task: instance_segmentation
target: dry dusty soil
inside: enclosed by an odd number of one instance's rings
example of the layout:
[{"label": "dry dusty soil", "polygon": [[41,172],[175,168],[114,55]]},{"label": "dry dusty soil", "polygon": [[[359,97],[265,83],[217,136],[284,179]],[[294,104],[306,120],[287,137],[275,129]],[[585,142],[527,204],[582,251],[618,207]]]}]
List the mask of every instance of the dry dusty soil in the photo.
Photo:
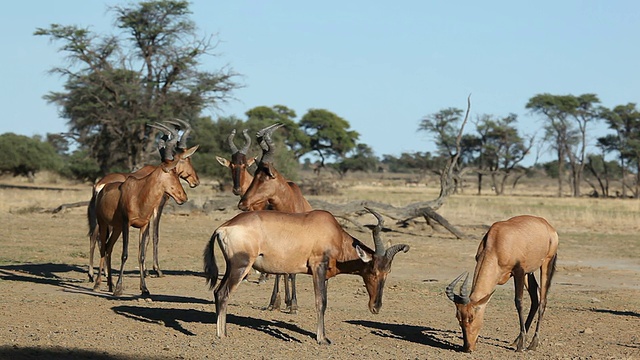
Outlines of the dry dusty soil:
[{"label": "dry dusty soil", "polygon": [[[380,314],[374,315],[367,310],[367,295],[360,277],[343,274],[330,280],[326,321],[327,334],[334,344],[327,346],[317,345],[315,339],[316,317],[310,276],[298,275],[298,313],[294,315],[278,311],[265,311],[273,280],[259,286],[255,274],[230,297],[227,338],[217,339],[215,335],[215,306],[201,273],[203,250],[214,228],[238,212],[230,210],[184,215],[164,214],[161,227],[160,261],[165,277],[150,276],[147,281],[152,296],[148,299],[139,298],[136,230],[132,230],[129,260],[126,264],[125,295],[115,298],[104,288],[92,292],[92,284],[87,281],[88,243],[84,208],[73,208],[56,214],[13,210],[0,213],[0,359],[339,359],[355,358],[382,359],[640,359],[640,258],[617,254],[627,251],[613,235],[606,241],[593,241],[582,235],[562,235],[562,224],[556,224],[561,234],[558,267],[541,332],[541,344],[536,352],[515,353],[510,345],[519,331],[516,311],[513,302],[513,281],[498,287],[488,306],[476,353],[461,353],[462,340],[453,305],[444,294],[445,286],[463,270],[473,271],[476,246],[488,224],[469,224],[460,219],[454,219],[470,237],[459,241],[446,232],[435,232],[426,227],[383,233],[386,241],[410,244],[410,252],[396,255],[384,294],[384,304]],[[346,224],[349,233],[370,244],[371,235]],[[15,190],[0,191],[3,202],[16,197]],[[375,223],[369,214],[361,223]],[[119,240],[115,256],[120,256]],[[114,267],[119,267],[119,259],[114,259]],[[638,254],[636,239],[633,251]]]}]

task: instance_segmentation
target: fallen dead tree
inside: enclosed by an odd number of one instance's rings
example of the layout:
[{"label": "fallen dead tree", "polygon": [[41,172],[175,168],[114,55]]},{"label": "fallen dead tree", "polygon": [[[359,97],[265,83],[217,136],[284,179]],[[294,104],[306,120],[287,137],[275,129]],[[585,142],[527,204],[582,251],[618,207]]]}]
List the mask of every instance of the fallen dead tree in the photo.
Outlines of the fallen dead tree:
[{"label": "fallen dead tree", "polygon": [[461,140],[464,127],[467,123],[471,104],[469,95],[467,102],[467,108],[465,116],[456,138],[456,152],[450,159],[440,175],[440,180],[441,188],[438,198],[430,201],[412,203],[403,207],[396,207],[385,203],[370,201],[354,201],[344,204],[333,204],[317,200],[311,200],[310,203],[314,208],[327,210],[331,212],[335,215],[351,222],[360,227],[362,226],[356,220],[352,218],[351,214],[364,214],[363,206],[375,209],[380,213],[396,221],[396,224],[405,224],[411,220],[422,216],[430,226],[433,226],[432,221],[434,221],[441,225],[459,239],[465,238],[467,236],[443,217],[436,212],[445,202],[446,198],[452,193],[455,187],[454,178],[457,168],[457,164],[461,151]]}]

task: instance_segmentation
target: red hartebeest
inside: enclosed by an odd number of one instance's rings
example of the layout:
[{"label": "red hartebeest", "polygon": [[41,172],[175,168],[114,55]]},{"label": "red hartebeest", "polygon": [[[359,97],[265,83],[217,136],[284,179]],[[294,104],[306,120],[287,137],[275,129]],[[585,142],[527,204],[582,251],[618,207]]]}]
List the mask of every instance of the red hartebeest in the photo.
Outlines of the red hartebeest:
[{"label": "red hartebeest", "polygon": [[[259,131],[257,135],[260,144],[263,149],[263,154],[257,166],[253,180],[237,205],[240,210],[247,211],[262,210],[268,205],[270,209],[283,212],[298,213],[311,211],[312,207],[303,195],[298,185],[288,180],[277,171],[273,164],[273,143],[270,133],[284,125],[277,123]],[[285,304],[290,313],[296,313],[298,307],[296,289],[295,274],[285,275]],[[280,276],[277,273],[268,309],[273,310],[278,309],[280,301],[279,294],[279,282]],[[291,291],[290,295],[287,279],[291,282]]]},{"label": "red hartebeest", "polygon": [[[250,185],[253,179],[253,175],[249,171],[250,166],[254,164],[257,158],[246,156],[251,144],[251,138],[248,134],[248,129],[244,129],[242,133],[245,139],[245,145],[239,150],[233,141],[236,133],[236,129],[233,129],[227,139],[230,148],[232,152],[231,159],[230,161],[225,158],[218,156],[215,157],[221,165],[230,169],[233,185],[232,191],[235,195],[242,196],[246,191]],[[267,281],[268,274],[261,274],[257,283],[261,284]]]},{"label": "red hartebeest", "polygon": [[[200,184],[199,178],[191,163],[190,157],[178,156],[188,151],[186,147],[186,140],[191,130],[189,124],[182,120],[176,119],[184,129],[182,136],[178,136],[178,132],[171,128],[159,123],[150,126],[163,130],[164,134],[160,150],[162,161],[171,161],[176,155],[180,160],[175,167],[179,177],[187,181],[190,187],[194,188]],[[106,175],[93,186],[92,195],[87,212],[87,216],[89,224],[89,230],[90,246],[88,275],[90,283],[94,281],[94,270],[93,261],[96,243],[98,236],[96,214],[96,200],[97,196],[106,184],[123,182],[129,177],[142,178],[154,171],[157,166],[147,165],[133,173],[111,173]],[[156,217],[154,217],[152,226],[153,232],[153,269],[159,277],[163,276],[159,266],[158,250],[159,238],[159,224],[164,205],[167,199],[165,197],[159,206]],[[176,123],[168,121],[172,126]]]},{"label": "red hartebeest", "polygon": [[[373,314],[377,314],[381,307],[385,281],[390,271],[393,258],[400,251],[408,252],[410,246],[402,244],[394,245],[386,249],[380,237],[383,221],[380,215],[370,210],[379,221],[373,231],[374,251],[347,233],[330,213],[322,210],[315,210],[305,213],[288,213],[276,211],[257,211],[240,213],[217,228],[210,239],[204,251],[204,262],[205,276],[211,289],[215,288],[215,298],[217,321],[217,337],[226,337],[226,323],[227,305],[229,297],[252,267],[262,272],[278,274],[311,274],[313,278],[317,316],[316,340],[320,344],[329,344],[330,340],[325,336],[324,315],[327,304],[327,280],[339,274],[358,274],[363,278],[369,297],[368,307]],[[218,271],[213,250],[216,240],[224,254],[226,269],[220,284],[216,287]]]},{"label": "red hartebeest", "polygon": [[228,137],[228,144],[232,151],[231,161],[219,156],[215,156],[217,160],[221,165],[230,169],[233,183],[233,194],[241,196],[246,192],[253,179],[253,175],[248,171],[249,167],[254,164],[255,158],[251,157],[247,157],[247,152],[251,144],[251,139],[246,128],[243,132],[243,135],[245,139],[245,145],[239,150],[233,141],[236,133],[234,128]]},{"label": "red hartebeest", "polygon": [[[172,197],[179,205],[187,201],[187,196],[181,184],[175,168],[180,160],[177,158],[168,162],[164,162],[148,175],[140,179],[129,177],[122,183],[111,183],[106,185],[98,195],[96,202],[96,212],[100,237],[101,251],[100,269],[94,288],[99,288],[102,271],[105,261],[108,272],[108,279],[109,291],[113,291],[114,296],[121,295],[123,290],[122,284],[124,268],[128,255],[129,229],[132,226],[140,229],[139,244],[140,288],[143,296],[150,295],[146,286],[144,272],[145,248],[149,233],[149,227],[152,219],[156,214],[158,207],[166,195]],[[123,247],[120,274],[114,291],[113,286],[111,264],[111,253],[121,232],[123,239]],[[195,152],[195,147],[178,156],[187,158]],[[108,234],[110,227],[112,232]]]},{"label": "red hartebeest", "polygon": [[[547,296],[555,269],[558,245],[558,235],[554,228],[543,218],[523,214],[507,220],[494,223],[480,242],[476,255],[476,264],[471,291],[467,294],[468,272],[461,287],[460,294],[454,294],[454,288],[466,273],[462,274],[446,287],[447,297],[454,302],[456,307],[456,316],[462,329],[464,346],[463,351],[470,352],[475,350],[479,332],[482,326],[485,308],[497,285],[503,285],[513,276],[515,287],[515,305],[519,316],[520,332],[514,343],[517,351],[522,351],[526,341],[527,332],[538,310],[538,318],[535,333],[527,350],[535,350],[539,342],[539,330],[547,302]],[[526,321],[522,310],[522,298],[525,285],[531,299],[531,305]],[[540,269],[540,287],[533,272]]]}]

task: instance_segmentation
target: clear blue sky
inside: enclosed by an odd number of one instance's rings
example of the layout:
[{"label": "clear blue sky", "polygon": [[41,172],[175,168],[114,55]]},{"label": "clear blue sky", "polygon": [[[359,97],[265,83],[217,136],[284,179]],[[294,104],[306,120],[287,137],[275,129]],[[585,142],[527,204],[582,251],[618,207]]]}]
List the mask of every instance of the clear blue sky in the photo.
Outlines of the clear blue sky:
[{"label": "clear blue sky", "polygon": [[[243,119],[245,111],[256,106],[281,104],[295,110],[300,118],[310,107],[327,109],[346,119],[361,135],[360,141],[371,146],[377,155],[419,151],[433,151],[432,138],[416,129],[422,117],[448,107],[466,108],[466,96],[472,93],[472,116],[518,114],[520,127],[525,135],[541,129],[541,121],[524,109],[527,100],[538,93],[571,94],[596,93],[607,107],[640,101],[640,1],[634,1],[438,1],[405,1],[383,2],[361,1],[217,1],[200,0],[192,2],[193,18],[202,34],[217,34],[221,42],[217,49],[219,56],[206,59],[202,69],[214,70],[226,64],[244,76],[241,80],[245,87],[234,93],[236,100],[204,115],[236,115]],[[62,90],[63,80],[46,72],[52,67],[64,65],[64,58],[47,38],[32,36],[36,28],[55,23],[88,27],[98,33],[111,33],[113,15],[106,10],[108,5],[130,3],[123,1],[69,0],[47,1],[24,0],[5,3],[0,18],[2,58],[0,96],[1,114],[0,133],[11,132],[28,135],[62,132],[66,130],[66,121],[58,117],[56,107],[41,100],[45,93]]]}]

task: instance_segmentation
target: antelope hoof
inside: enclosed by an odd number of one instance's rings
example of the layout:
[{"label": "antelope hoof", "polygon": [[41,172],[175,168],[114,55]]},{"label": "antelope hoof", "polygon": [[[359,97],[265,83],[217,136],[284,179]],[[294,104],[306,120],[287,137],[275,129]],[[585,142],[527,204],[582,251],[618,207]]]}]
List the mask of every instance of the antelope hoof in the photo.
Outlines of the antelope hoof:
[{"label": "antelope hoof", "polygon": [[266,283],[268,279],[268,274],[261,273],[258,281],[258,285],[260,285]]},{"label": "antelope hoof", "polygon": [[99,283],[95,283],[93,287],[93,291],[99,291],[100,288],[100,284]]},{"label": "antelope hoof", "polygon": [[113,296],[121,296],[123,293],[123,289],[122,285],[118,284],[115,289],[113,293]]},{"label": "antelope hoof", "polygon": [[331,345],[331,341],[327,338],[326,337],[322,339],[318,339],[318,341],[317,341],[319,345]]},{"label": "antelope hoof", "polygon": [[281,305],[281,299],[279,295],[278,295],[274,301],[268,305],[267,310],[271,311],[278,310],[280,309]]},{"label": "antelope hoof", "polygon": [[164,275],[162,271],[158,268],[156,269],[154,269],[156,273],[157,277],[164,277]]},{"label": "antelope hoof", "polygon": [[524,347],[525,341],[525,336],[524,336],[521,334],[515,339],[512,345],[513,347],[515,344],[516,348],[516,352],[522,352]]},{"label": "antelope hoof", "polygon": [[286,308],[284,312],[294,315],[297,314],[298,307],[296,306],[291,306],[289,303]]},{"label": "antelope hoof", "polygon": [[94,278],[93,275],[89,274],[88,277],[88,282],[92,283],[94,282]]},{"label": "antelope hoof", "polygon": [[141,293],[141,297],[144,298],[150,298],[150,293],[148,289],[143,289]]},{"label": "antelope hoof", "polygon": [[537,335],[535,335],[527,349],[529,351],[533,351],[537,349],[539,342]]}]

